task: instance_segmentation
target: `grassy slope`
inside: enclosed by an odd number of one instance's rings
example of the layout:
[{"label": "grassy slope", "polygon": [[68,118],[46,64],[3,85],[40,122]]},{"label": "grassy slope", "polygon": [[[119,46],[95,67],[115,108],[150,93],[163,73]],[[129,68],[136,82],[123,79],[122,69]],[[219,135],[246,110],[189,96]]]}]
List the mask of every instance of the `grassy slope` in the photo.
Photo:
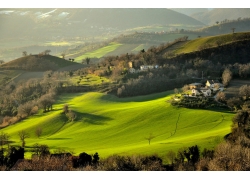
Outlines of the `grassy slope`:
[{"label": "grassy slope", "polygon": [[[185,36],[189,36],[189,39],[193,39],[197,38],[197,34],[179,34],[173,33],[171,34],[151,34],[149,39],[147,34],[142,34],[141,33],[139,37],[130,37],[127,39],[131,39],[132,42],[129,43],[121,43],[113,42],[109,44],[110,45],[98,49],[94,51],[92,51],[76,57],[75,58],[76,54],[66,55],[69,56],[74,56],[76,62],[80,62],[87,57],[92,58],[100,58],[106,56],[113,55],[117,55],[129,53],[136,53],[141,50],[144,49],[146,50],[152,46],[158,46],[162,43],[166,43],[170,41],[173,41],[178,38]],[[136,42],[139,38],[139,41],[142,37],[146,43],[143,44]],[[117,40],[118,42],[123,40],[122,39],[122,38]],[[78,55],[81,54],[79,51]]]},{"label": "grassy slope", "polygon": [[75,58],[76,63],[77,62],[81,62],[83,60],[81,59],[86,59],[87,57],[92,58],[98,58],[102,57],[106,54],[113,51],[118,48],[118,47],[122,45],[123,44],[112,42],[114,43],[111,43],[107,46],[101,48],[91,52],[89,52]]},{"label": "grassy slope", "polygon": [[[244,34],[242,33],[235,33],[235,35],[231,34],[219,35],[215,36],[203,37],[199,38],[189,41],[185,44],[182,46],[178,48],[174,51],[176,54],[187,53],[195,51],[197,51],[201,45],[208,44],[212,45],[213,46],[217,47],[216,42],[217,41],[221,41],[222,44],[231,43],[233,40],[233,36],[235,36],[237,34]],[[249,34],[250,32],[246,32],[246,34]]]},{"label": "grassy slope", "polygon": [[[20,144],[18,137],[18,131],[23,129],[30,133],[30,137],[27,141],[27,145],[30,146],[36,143],[49,145],[52,149],[60,147],[71,150],[77,154],[84,151],[88,153],[93,153],[97,152],[103,157],[114,154],[150,154],[157,153],[163,156],[170,149],[174,150],[196,144],[203,148],[205,147],[210,148],[214,147],[224,135],[230,132],[230,127],[233,114],[224,112],[218,112],[206,110],[195,110],[182,108],[178,109],[166,102],[170,97],[168,92],[130,98],[120,99],[110,95],[105,95],[101,93],[91,93],[65,94],[58,99],[53,111],[45,114],[39,114],[31,117],[24,121],[8,127],[2,130],[10,135],[12,140],[16,141],[16,144]],[[70,108],[77,112],[77,120],[74,122],[67,122],[65,115],[61,114],[63,104],[68,103]],[[43,127],[43,134],[40,139],[36,138],[34,132],[37,126]],[[156,136],[151,142],[148,146],[148,142],[145,138],[151,133]],[[175,134],[174,133],[179,114],[180,116]],[[170,137],[171,133],[174,135]]]}]

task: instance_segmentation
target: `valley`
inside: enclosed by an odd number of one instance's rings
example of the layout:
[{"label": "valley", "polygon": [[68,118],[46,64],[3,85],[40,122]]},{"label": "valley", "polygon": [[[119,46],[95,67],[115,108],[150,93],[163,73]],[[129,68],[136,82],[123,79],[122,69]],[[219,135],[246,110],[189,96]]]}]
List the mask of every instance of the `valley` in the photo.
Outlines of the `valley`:
[{"label": "valley", "polygon": [[[40,166],[45,170],[92,170],[96,171],[137,170],[147,171],[162,170],[180,171],[213,170],[249,170],[249,166],[241,163],[249,160],[250,134],[249,128],[250,118],[250,87],[249,83],[250,73],[250,26],[249,9],[242,10],[246,15],[241,17],[229,16],[235,19],[219,19],[229,12],[222,9],[199,9],[187,11],[179,9],[100,9],[66,9],[29,9],[21,8],[17,10],[5,9],[0,10],[0,18],[5,26],[1,26],[0,61],[0,170],[37,170],[36,164],[51,160],[59,164],[52,167]],[[231,10],[240,16],[240,9]],[[237,153],[241,160],[235,159]],[[26,32],[25,26],[30,27]]]},{"label": "valley", "polygon": [[[52,150],[63,149],[78,154],[83,151],[93,155],[97,151],[100,156],[104,158],[114,154],[124,155],[131,154],[152,154],[156,153],[163,157],[168,150],[177,150],[182,147],[188,147],[196,143],[201,148],[214,148],[216,144],[223,140],[223,137],[230,132],[230,128],[234,114],[226,111],[198,110],[191,110],[183,108],[173,108],[167,101],[171,96],[171,91],[151,95],[120,99],[111,95],[89,92],[90,93],[67,94],[59,96],[56,102],[53,106],[53,110],[45,114],[41,112],[36,115],[32,116],[21,122],[3,129],[5,133],[9,134],[17,146],[19,143],[18,131],[23,129],[31,135],[26,141],[26,146],[31,148],[35,143],[42,144],[47,144]],[[70,108],[77,114],[77,118],[71,123],[62,112],[62,108],[64,104],[68,104]],[[41,127],[42,131],[42,135],[37,139],[35,132],[37,127]],[[151,140],[150,146],[145,138],[151,133],[156,137]],[[28,148],[27,148],[26,157],[31,157]]]}]

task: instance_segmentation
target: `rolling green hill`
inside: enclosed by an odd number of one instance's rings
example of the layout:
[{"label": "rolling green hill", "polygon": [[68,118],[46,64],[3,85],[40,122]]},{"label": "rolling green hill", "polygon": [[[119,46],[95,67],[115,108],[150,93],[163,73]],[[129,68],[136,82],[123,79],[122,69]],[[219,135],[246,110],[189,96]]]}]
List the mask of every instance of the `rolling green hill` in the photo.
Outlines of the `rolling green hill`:
[{"label": "rolling green hill", "polygon": [[122,35],[112,40],[115,40],[106,46],[90,52],[82,54],[79,52],[75,57],[76,61],[79,62],[83,59],[87,57],[94,58],[99,58],[112,55],[114,56],[129,53],[137,53],[144,48],[146,50],[154,45],[156,47],[163,43],[170,42],[181,37],[187,36],[190,40],[186,42],[181,42],[167,48],[164,52],[172,52],[176,55],[184,53],[188,53],[201,50],[203,48],[216,47],[234,42],[238,40],[244,40],[249,39],[250,32],[241,32],[237,33],[232,34],[232,33],[213,36],[209,36],[197,38],[198,32],[197,34],[191,33],[192,34],[184,33],[177,33],[161,34],[141,33],[137,33],[126,35]]},{"label": "rolling green hill", "polygon": [[[48,145],[52,151],[59,148],[70,150],[77,154],[84,151],[91,154],[97,152],[99,153],[101,157],[106,157],[113,154],[129,155],[134,154],[152,154],[156,153],[163,157],[169,149],[176,150],[183,147],[191,146],[196,144],[202,148],[212,148],[222,140],[224,136],[230,132],[230,127],[234,114],[220,111],[178,108],[172,106],[167,101],[171,96],[171,92],[166,92],[145,96],[141,96],[121,99],[114,96],[100,93],[88,92],[90,93],[67,94],[61,95],[57,100],[55,105],[53,106],[54,110],[46,114],[40,113],[18,123],[0,130],[2,132],[8,133],[16,145],[20,145],[21,143],[18,137],[18,131],[24,130],[30,134],[30,138],[26,138],[26,146],[29,147],[36,143]],[[75,121],[69,122],[64,114],[62,114],[62,106],[67,103],[70,109],[77,113],[77,117]],[[35,137],[35,131],[37,127],[41,127],[43,131],[40,138]],[[151,133],[154,137],[150,144],[146,139]],[[30,157],[31,154],[27,152],[25,157]]]},{"label": "rolling green hill", "polygon": [[185,44],[181,43],[181,46],[177,47],[176,48],[176,49],[172,51],[176,54],[187,53],[200,50],[203,47],[217,47],[221,45],[228,44],[238,40],[244,40],[249,39],[250,35],[250,32],[240,32],[242,33],[237,33],[231,34],[233,33],[228,34],[213,36],[203,37],[188,41]]},{"label": "rolling green hill", "polygon": [[127,35],[122,35],[113,39],[110,43],[104,46],[92,51],[90,51],[86,53],[81,53],[81,49],[76,53],[71,54],[69,49],[69,54],[67,54],[67,57],[74,57],[77,62],[80,62],[87,57],[92,58],[97,58],[99,59],[106,56],[118,56],[122,54],[131,53],[137,53],[141,50],[144,49],[146,50],[153,46],[157,47],[158,46],[163,43],[174,41],[174,40],[184,36],[188,36],[190,38],[188,39],[193,39],[197,38],[198,33],[196,34],[190,33],[192,34],[186,33],[165,33],[161,34],[161,33],[156,34],[150,33],[135,33]]},{"label": "rolling green hill", "polygon": [[107,46],[103,47],[91,52],[86,53],[75,58],[76,61],[78,62],[82,62],[82,60],[88,58],[86,57],[93,58],[100,58],[106,55],[106,54],[115,50],[123,44],[113,42],[113,43],[108,44]]}]

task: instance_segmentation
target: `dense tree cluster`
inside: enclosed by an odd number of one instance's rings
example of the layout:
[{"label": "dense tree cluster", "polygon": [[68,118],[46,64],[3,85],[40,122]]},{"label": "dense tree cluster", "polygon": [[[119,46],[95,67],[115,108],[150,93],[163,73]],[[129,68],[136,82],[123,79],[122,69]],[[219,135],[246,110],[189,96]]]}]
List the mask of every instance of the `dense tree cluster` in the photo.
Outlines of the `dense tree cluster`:
[{"label": "dense tree cluster", "polygon": [[197,98],[195,97],[188,97],[182,96],[177,102],[174,97],[170,100],[170,102],[173,106],[182,107],[197,109],[202,109],[215,108],[223,108],[228,109],[228,107],[226,105],[219,103],[214,100],[214,98],[210,98],[201,96]]},{"label": "dense tree cluster", "polygon": [[[67,75],[65,72],[56,72],[48,71],[44,73],[44,78],[40,80],[36,79],[31,79],[27,81],[22,81],[17,83],[11,82],[7,86],[3,87],[0,93],[0,117],[2,125],[5,126],[15,122],[33,114],[37,113],[39,109],[43,109],[44,112],[50,111],[55,100],[56,95],[62,91],[63,85],[67,85],[67,82],[64,80]],[[8,94],[8,96],[5,95]]]},{"label": "dense tree cluster", "polygon": [[152,93],[165,91],[171,89],[181,87],[186,83],[191,83],[193,79],[184,77],[183,78],[169,79],[167,76],[163,75],[155,75],[152,73],[150,73],[145,76],[140,76],[136,79],[129,79],[127,83],[118,88],[117,93],[118,96],[121,97],[133,96],[150,94]]}]

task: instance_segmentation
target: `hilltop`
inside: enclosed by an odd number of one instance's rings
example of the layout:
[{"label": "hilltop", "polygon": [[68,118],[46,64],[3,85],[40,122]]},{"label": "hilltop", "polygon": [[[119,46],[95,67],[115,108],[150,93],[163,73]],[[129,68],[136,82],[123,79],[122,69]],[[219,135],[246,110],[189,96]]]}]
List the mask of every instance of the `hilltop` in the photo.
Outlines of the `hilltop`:
[{"label": "hilltop", "polygon": [[207,8],[172,8],[170,9],[180,13],[190,16],[193,14],[198,13],[204,13],[209,11],[209,9]]},{"label": "hilltop", "polygon": [[69,66],[75,65],[79,64],[65,59],[50,55],[26,55],[28,56],[21,57],[6,63],[0,65],[0,69],[17,70],[37,71],[43,71],[54,70],[58,70],[59,68],[63,68]]},{"label": "hilltop", "polygon": [[205,36],[212,35],[216,35],[232,33],[233,31],[236,32],[245,32],[250,31],[250,18],[245,18],[243,19],[239,18],[241,19],[228,20],[220,21],[222,22],[216,21],[216,23],[215,24],[207,27],[200,28],[196,30],[193,31],[199,33],[201,34],[199,35]]}]

